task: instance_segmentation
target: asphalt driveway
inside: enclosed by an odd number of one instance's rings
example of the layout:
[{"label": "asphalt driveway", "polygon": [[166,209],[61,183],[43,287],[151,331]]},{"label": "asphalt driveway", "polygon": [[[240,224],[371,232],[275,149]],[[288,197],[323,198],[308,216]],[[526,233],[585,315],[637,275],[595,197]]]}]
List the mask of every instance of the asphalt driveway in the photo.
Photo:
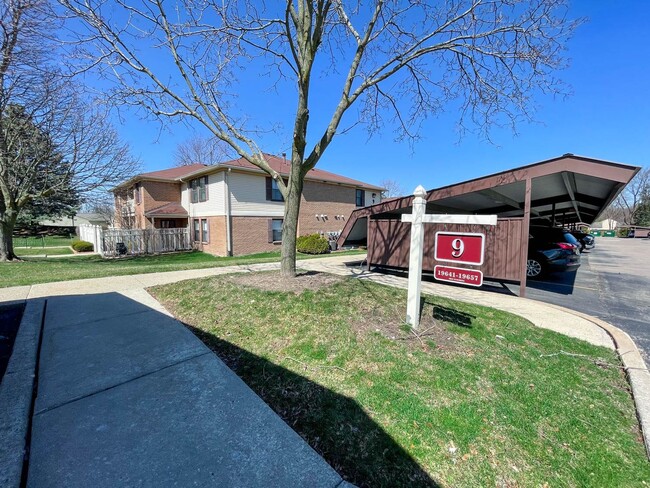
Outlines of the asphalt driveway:
[{"label": "asphalt driveway", "polygon": [[[646,365],[650,364],[650,239],[596,238],[596,248],[582,254],[582,264],[576,273],[555,273],[540,281],[528,281],[526,297],[561,306],[598,317],[626,331],[633,339],[640,349]],[[514,293],[518,293],[518,287],[510,284],[508,288]]]}]

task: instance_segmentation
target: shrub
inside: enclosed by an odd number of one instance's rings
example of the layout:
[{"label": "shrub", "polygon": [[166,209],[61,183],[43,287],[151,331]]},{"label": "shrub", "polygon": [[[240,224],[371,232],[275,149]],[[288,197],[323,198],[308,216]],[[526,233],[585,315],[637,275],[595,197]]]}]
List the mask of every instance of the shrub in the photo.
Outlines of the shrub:
[{"label": "shrub", "polygon": [[302,253],[309,254],[323,254],[329,252],[329,245],[328,240],[324,237],[317,234],[308,235],[297,237],[297,251]]},{"label": "shrub", "polygon": [[85,241],[79,240],[72,242],[72,247],[75,251],[80,252],[91,252],[94,250],[93,245],[92,243]]}]

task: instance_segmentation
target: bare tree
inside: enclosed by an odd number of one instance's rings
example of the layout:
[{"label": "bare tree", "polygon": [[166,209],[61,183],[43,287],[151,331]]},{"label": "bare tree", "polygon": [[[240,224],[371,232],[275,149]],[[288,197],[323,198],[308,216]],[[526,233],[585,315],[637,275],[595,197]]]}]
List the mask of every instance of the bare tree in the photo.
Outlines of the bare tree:
[{"label": "bare tree", "polygon": [[623,191],[613,203],[610,207],[613,209],[618,209],[618,213],[621,217],[622,222],[629,225],[634,223],[634,215],[644,196],[650,189],[650,168],[645,168],[640,171],[628,184]]},{"label": "bare tree", "polygon": [[228,146],[219,139],[197,136],[193,136],[177,146],[174,156],[175,166],[184,166],[199,163],[212,165],[230,159],[231,153]]},{"label": "bare tree", "polygon": [[385,189],[382,193],[382,198],[387,198],[401,196],[405,195],[406,193],[404,189],[400,183],[393,179],[384,179],[378,185]]},{"label": "bare tree", "polygon": [[54,18],[49,4],[42,0],[8,0],[0,8],[1,51],[0,56],[0,262],[16,259],[13,249],[12,233],[20,212],[34,201],[74,194],[75,198],[81,198],[91,192],[107,188],[130,174],[135,168],[134,160],[128,155],[128,147],[120,142],[116,132],[108,123],[105,115],[86,104],[79,96],[80,89],[48,62],[57,46],[48,35]]},{"label": "bare tree", "polygon": [[[365,123],[370,131],[380,131],[386,119],[396,124],[401,136],[416,139],[420,121],[458,99],[460,126],[487,131],[490,124],[514,124],[531,117],[531,99],[536,92],[559,93],[563,89],[552,73],[563,66],[562,48],[578,22],[566,20],[566,0],[451,0],[444,2],[384,0],[345,2],[341,0],[288,0],[284,2],[255,2],[248,0],[161,1],[58,0],[88,29],[79,33],[80,54],[100,67],[103,74],[115,82],[113,99],[140,106],[158,119],[187,118],[200,122],[216,138],[225,142],[240,156],[272,175],[285,199],[281,268],[284,276],[295,276],[295,242],[301,194],[306,173],[315,166],[342,127],[345,114],[346,124]],[[236,77],[246,75],[248,83],[256,81],[273,90],[294,92],[295,106],[290,110],[280,106],[277,113],[291,120],[291,170],[286,182],[268,164],[257,142],[263,121],[238,110],[237,95],[251,98],[265,96],[260,84],[248,93],[237,93],[241,86]],[[328,113],[315,113],[309,97],[315,92],[337,94]],[[348,109],[357,105],[356,115]]]}]

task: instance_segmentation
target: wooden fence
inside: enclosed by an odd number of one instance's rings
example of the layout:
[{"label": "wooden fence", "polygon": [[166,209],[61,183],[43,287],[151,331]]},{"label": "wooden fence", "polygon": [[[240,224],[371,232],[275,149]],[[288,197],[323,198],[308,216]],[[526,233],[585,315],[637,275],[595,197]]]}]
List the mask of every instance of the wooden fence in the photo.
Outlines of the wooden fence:
[{"label": "wooden fence", "polygon": [[97,229],[93,226],[80,226],[80,236],[82,240],[88,240],[94,244],[95,251],[103,256],[112,257],[123,255],[155,254],[156,253],[191,250],[192,247],[188,228],[154,229],[109,229],[105,230]]}]

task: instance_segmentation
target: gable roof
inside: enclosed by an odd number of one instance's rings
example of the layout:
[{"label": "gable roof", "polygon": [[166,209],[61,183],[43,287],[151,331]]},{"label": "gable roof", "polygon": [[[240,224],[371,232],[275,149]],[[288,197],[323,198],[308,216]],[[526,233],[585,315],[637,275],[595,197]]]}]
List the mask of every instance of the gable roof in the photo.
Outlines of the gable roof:
[{"label": "gable roof", "polygon": [[[315,168],[306,173],[305,179],[310,180],[320,181],[361,187],[382,192],[384,188],[323,170]],[[291,163],[284,158],[269,154],[264,153],[264,157],[271,168],[275,171],[284,176],[289,174]],[[239,168],[258,172],[263,172],[263,171],[243,158],[238,159],[222,163],[209,169],[216,169],[220,167],[239,169]]]},{"label": "gable roof", "polygon": [[195,164],[180,166],[172,168],[145,173],[139,174],[143,179],[150,178],[175,180],[209,167],[207,164],[196,163]]},{"label": "gable roof", "polygon": [[131,186],[131,185],[140,181],[166,181],[175,182],[188,175],[209,167],[208,165],[198,163],[182,166],[150,172],[142,173],[135,176],[120,184],[113,188],[113,191],[117,189]]},{"label": "gable roof", "polygon": [[[140,174],[115,187],[112,191],[122,188],[128,187],[139,181],[167,181],[171,182],[182,181],[208,174],[229,169],[235,169],[267,175],[264,171],[243,158],[223,162],[215,165],[195,164]],[[314,168],[306,174],[305,179],[358,187],[379,192],[383,192],[384,188],[323,170]],[[273,155],[264,153],[264,157],[271,168],[283,176],[289,176],[290,162],[283,158]]]},{"label": "gable roof", "polygon": [[178,202],[171,202],[155,208],[144,213],[146,217],[187,217],[188,215],[187,210]]}]

